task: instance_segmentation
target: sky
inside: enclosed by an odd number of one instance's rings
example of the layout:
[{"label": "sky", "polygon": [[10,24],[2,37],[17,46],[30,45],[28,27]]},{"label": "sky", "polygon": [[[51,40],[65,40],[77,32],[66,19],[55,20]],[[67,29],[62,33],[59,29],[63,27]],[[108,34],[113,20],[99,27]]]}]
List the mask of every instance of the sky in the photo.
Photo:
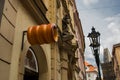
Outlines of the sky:
[{"label": "sky", "polygon": [[76,2],[77,8],[79,13],[79,17],[81,21],[84,34],[85,38],[85,46],[86,44],[85,53],[85,60],[89,62],[94,65],[96,64],[94,60],[94,57],[91,50],[89,46],[90,42],[88,37],[87,36],[89,32],[90,34],[92,26],[94,26],[97,32],[98,31],[100,34],[100,45],[101,43],[100,50],[100,59],[102,63],[103,61],[103,50],[104,48],[108,48],[110,52],[111,53],[112,53],[112,49],[114,44],[120,43],[120,0],[75,0]]}]

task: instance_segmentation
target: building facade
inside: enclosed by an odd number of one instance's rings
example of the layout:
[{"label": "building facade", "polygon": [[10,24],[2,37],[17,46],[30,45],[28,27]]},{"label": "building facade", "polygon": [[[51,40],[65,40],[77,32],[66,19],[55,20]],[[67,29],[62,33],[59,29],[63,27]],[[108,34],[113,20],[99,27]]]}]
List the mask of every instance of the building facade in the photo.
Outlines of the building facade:
[{"label": "building facade", "polygon": [[115,80],[120,80],[120,67],[119,69],[120,65],[120,43],[113,45],[112,56],[113,54],[113,63],[115,75]]},{"label": "building facade", "polygon": [[96,80],[97,78],[98,73],[97,68],[90,64],[91,63],[85,62],[86,71],[86,75],[87,79],[85,80]]},{"label": "building facade", "polygon": [[104,59],[103,57],[104,63],[101,64],[102,67],[103,77],[104,80],[115,80],[115,77],[113,65],[113,61],[108,49],[109,48],[105,48],[103,54],[104,52]]},{"label": "building facade", "polygon": [[[76,24],[74,13],[75,7],[75,1],[73,0],[0,0],[0,52],[0,80],[52,80],[74,80],[76,79],[81,80],[85,80],[84,64],[84,55],[83,57],[85,47],[84,44],[84,36],[82,31],[81,24]],[[56,42],[50,42],[41,44],[37,44],[33,45],[28,41],[28,27],[35,27],[39,26],[43,24],[51,24],[49,23],[54,23],[58,30],[57,29],[58,35],[58,41]],[[77,29],[78,27],[80,31],[76,31]],[[79,35],[76,34],[80,34],[79,37],[75,37]],[[32,40],[34,41],[33,37]],[[37,40],[36,36],[35,37]]]},{"label": "building facade", "polygon": [[[73,12],[75,24],[74,27],[75,25],[75,30],[76,34],[75,32],[78,45],[77,52],[76,54],[79,56],[77,56],[78,58],[78,62],[75,64],[80,68],[80,72],[78,73],[79,77],[78,75],[79,79],[77,80],[86,80],[85,66],[84,61],[84,51],[85,47],[84,36],[83,30],[81,26],[82,26],[81,22],[79,18],[79,14],[77,10],[76,3],[75,5],[75,0],[73,0],[74,2],[74,14]],[[81,38],[81,39],[80,40],[80,38]]]}]

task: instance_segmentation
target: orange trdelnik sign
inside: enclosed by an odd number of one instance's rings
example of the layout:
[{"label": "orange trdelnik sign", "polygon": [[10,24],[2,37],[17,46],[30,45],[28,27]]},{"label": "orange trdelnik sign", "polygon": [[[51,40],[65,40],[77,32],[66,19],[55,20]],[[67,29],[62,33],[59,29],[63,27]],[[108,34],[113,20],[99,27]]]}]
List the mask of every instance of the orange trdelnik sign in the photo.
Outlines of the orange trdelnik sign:
[{"label": "orange trdelnik sign", "polygon": [[31,45],[40,44],[48,43],[57,42],[58,40],[58,33],[57,26],[54,24],[44,24],[40,25],[31,27],[28,28],[27,33],[27,37],[28,41]]}]

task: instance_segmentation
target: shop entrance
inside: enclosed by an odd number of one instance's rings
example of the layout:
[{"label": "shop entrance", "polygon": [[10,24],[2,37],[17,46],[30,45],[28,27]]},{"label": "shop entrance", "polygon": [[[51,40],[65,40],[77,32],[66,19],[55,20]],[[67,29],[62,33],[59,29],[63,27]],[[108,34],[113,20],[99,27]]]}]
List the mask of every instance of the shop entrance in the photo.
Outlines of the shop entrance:
[{"label": "shop entrance", "polygon": [[37,60],[34,53],[32,49],[29,49],[26,54],[25,59],[24,73],[24,80],[38,80],[39,76],[38,67]]}]

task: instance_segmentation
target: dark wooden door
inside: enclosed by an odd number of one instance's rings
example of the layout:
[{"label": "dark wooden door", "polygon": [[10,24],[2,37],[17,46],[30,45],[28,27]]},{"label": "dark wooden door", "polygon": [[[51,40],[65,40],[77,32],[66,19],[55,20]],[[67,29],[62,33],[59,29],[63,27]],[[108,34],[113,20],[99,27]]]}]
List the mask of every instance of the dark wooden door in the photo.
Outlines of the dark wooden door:
[{"label": "dark wooden door", "polygon": [[24,79],[25,80],[38,80],[39,73],[38,75],[38,73],[27,68],[25,68]]}]

